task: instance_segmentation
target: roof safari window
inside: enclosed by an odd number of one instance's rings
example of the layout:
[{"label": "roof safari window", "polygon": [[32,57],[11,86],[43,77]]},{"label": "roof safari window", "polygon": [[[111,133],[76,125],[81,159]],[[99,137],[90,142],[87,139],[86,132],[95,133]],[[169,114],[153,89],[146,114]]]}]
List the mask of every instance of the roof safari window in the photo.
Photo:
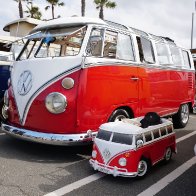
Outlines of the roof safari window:
[{"label": "roof safari window", "polygon": [[79,54],[86,31],[86,27],[85,26],[81,26],[79,27],[70,27],[58,29],[49,29],[37,32],[27,36],[24,38],[28,40],[27,41],[18,58],[18,60],[21,60],[29,58],[38,57],[36,58],[55,57],[70,56],[74,56]]}]

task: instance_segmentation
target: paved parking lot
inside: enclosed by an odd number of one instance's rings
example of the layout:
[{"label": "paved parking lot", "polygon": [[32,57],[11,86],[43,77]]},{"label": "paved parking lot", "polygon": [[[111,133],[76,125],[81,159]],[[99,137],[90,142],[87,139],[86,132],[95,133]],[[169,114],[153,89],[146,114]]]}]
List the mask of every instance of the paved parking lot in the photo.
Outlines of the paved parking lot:
[{"label": "paved parking lot", "polygon": [[115,177],[95,172],[89,165],[88,160],[90,158],[92,146],[68,147],[62,147],[43,145],[23,141],[12,138],[6,135],[0,131],[0,196],[27,196],[42,195],[53,196],[68,195],[72,196],[79,195],[83,196],[116,195],[132,195],[147,196],[156,195],[160,196],[165,195],[169,196],[178,195],[195,196],[196,178],[196,157],[193,150],[194,146],[196,143],[196,115],[191,115],[188,126],[184,129],[176,129],[178,154],[174,155],[170,163],[166,164],[162,162],[152,168],[148,175],[144,178],[139,180],[134,178]]}]

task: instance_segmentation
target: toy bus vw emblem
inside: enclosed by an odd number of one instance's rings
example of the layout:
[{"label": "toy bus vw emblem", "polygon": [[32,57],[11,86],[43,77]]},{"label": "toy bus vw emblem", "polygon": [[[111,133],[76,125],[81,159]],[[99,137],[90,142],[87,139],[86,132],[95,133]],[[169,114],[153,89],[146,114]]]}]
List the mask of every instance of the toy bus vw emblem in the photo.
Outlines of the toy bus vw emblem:
[{"label": "toy bus vw emblem", "polygon": [[111,155],[110,151],[106,148],[103,152],[103,155],[105,159],[109,159]]},{"label": "toy bus vw emblem", "polygon": [[31,90],[32,86],[32,76],[31,72],[26,70],[26,71],[23,72],[20,76],[18,81],[17,90],[20,95],[25,95]]}]

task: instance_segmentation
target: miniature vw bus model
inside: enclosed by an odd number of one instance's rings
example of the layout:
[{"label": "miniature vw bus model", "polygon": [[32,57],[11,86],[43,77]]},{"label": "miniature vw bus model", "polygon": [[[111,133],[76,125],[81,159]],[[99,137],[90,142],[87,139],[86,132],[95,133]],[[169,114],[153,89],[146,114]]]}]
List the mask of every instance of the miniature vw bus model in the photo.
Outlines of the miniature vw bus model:
[{"label": "miniature vw bus model", "polygon": [[136,176],[141,177],[145,176],[150,166],[152,166],[158,162],[165,159],[166,163],[172,158],[172,153],[176,152],[176,143],[175,134],[173,130],[173,125],[171,121],[165,119],[161,119],[162,123],[158,125],[150,126],[146,128],[143,128],[137,125],[143,117],[133,119],[129,119],[125,121],[114,122],[106,123],[100,126],[98,133],[94,141],[92,156],[90,163],[94,169],[107,174],[112,174],[113,176],[134,177]]}]

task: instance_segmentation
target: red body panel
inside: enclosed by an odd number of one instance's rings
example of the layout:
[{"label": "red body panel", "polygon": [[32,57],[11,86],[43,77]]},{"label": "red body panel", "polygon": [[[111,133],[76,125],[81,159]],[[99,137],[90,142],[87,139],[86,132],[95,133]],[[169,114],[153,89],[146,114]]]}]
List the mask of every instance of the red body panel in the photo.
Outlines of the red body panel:
[{"label": "red body panel", "polygon": [[[110,116],[115,109],[121,107],[128,107],[133,113],[135,117],[143,115],[150,111],[154,111],[162,115],[167,115],[178,111],[179,107],[182,103],[194,102],[194,73],[188,72],[170,70],[166,70],[155,68],[146,68],[137,66],[112,65],[108,66],[96,66],[82,69],[67,76],[73,78],[75,82],[74,88],[69,90],[64,89],[61,84],[63,78],[57,81],[41,92],[34,100],[30,107],[24,126],[20,126],[16,105],[10,88],[9,93],[10,101],[8,122],[18,127],[22,127],[31,130],[52,133],[83,133],[90,129],[93,130],[97,130],[101,123],[107,122]],[[45,97],[52,92],[58,92],[63,94],[67,97],[68,105],[66,111],[60,114],[53,114],[47,111],[45,107]],[[138,77],[140,80],[132,80],[133,77]]]}]

